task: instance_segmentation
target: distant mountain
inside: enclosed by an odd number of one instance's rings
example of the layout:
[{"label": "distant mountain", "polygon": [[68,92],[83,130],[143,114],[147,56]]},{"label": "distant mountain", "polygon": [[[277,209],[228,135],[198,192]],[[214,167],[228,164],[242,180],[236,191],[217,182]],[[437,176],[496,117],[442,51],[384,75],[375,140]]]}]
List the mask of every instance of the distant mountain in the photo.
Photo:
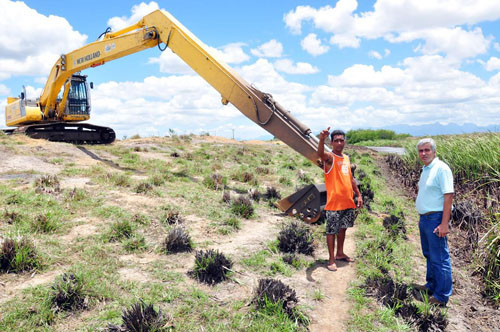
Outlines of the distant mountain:
[{"label": "distant mountain", "polygon": [[438,123],[423,125],[404,125],[406,124],[398,125],[386,126],[376,129],[386,129],[391,130],[397,133],[405,133],[409,134],[413,136],[439,135],[456,134],[460,134],[478,132],[500,132],[500,124],[494,125],[484,126],[486,127],[476,125],[471,123],[465,123],[461,125],[456,124],[452,123],[445,125]]}]

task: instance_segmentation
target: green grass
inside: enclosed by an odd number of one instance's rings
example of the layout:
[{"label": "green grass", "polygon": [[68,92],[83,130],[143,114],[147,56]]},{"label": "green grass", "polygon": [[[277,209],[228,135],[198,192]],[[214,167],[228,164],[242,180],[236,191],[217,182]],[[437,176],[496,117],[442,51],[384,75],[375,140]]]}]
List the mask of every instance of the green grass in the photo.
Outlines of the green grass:
[{"label": "green grass", "polygon": [[[500,180],[500,133],[485,133],[485,134],[442,136],[433,137],[436,142],[437,148],[437,156],[448,164],[452,170],[456,178],[460,178],[463,181],[480,181],[481,184],[492,182],[499,184]],[[418,165],[420,164],[416,148],[417,139],[405,144],[406,149],[408,153],[403,156],[405,161],[409,165]]]}]

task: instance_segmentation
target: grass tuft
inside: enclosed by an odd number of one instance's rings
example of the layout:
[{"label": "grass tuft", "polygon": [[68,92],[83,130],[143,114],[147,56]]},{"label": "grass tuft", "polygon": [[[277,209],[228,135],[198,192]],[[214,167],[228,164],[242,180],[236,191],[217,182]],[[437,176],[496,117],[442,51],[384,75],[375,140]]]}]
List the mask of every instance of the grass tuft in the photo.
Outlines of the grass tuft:
[{"label": "grass tuft", "polygon": [[294,253],[296,252],[308,255],[312,255],[314,251],[313,236],[309,228],[304,224],[300,222],[294,221],[283,227],[278,236],[278,247],[281,252],[288,253]]},{"label": "grass tuft", "polygon": [[252,301],[259,310],[268,309],[269,307],[273,307],[277,310],[282,310],[291,318],[299,321],[307,325],[308,321],[307,317],[300,312],[297,307],[298,301],[295,290],[292,289],[279,280],[269,279],[260,279],[257,287],[255,290],[255,295]]},{"label": "grass tuft", "polygon": [[254,208],[249,198],[245,196],[238,196],[232,203],[232,209],[231,209],[234,214],[241,216],[246,219],[248,219],[253,216],[254,212]]},{"label": "grass tuft", "polygon": [[122,221],[117,221],[115,222],[111,225],[107,235],[107,240],[111,242],[118,241],[125,238],[130,238],[133,234],[133,227],[129,220],[124,220]]},{"label": "grass tuft", "polygon": [[181,227],[174,227],[168,234],[163,244],[164,251],[168,254],[182,252],[188,252],[192,251],[192,241],[188,233]]},{"label": "grass tuft", "polygon": [[215,173],[208,177],[205,177],[203,183],[207,188],[215,190],[220,190],[224,188],[226,186],[227,182],[226,178],[219,174]]},{"label": "grass tuft", "polygon": [[170,315],[166,315],[160,310],[157,311],[152,304],[147,304],[141,301],[135,304],[129,309],[123,311],[122,316],[123,323],[120,327],[112,324],[108,325],[107,331],[112,332],[161,332],[172,331],[174,330],[173,319]]},{"label": "grass tuft", "polygon": [[4,222],[8,224],[13,224],[18,222],[21,221],[22,217],[20,214],[14,211],[8,211],[6,208],[2,216],[3,223]]},{"label": "grass tuft", "polygon": [[276,199],[281,199],[281,195],[275,187],[271,186],[266,188],[266,192],[264,195],[264,196],[267,200]]},{"label": "grass tuft", "polygon": [[170,225],[176,224],[180,224],[184,222],[184,220],[183,218],[177,210],[173,209],[170,209],[166,211],[162,218],[162,221],[167,224]]},{"label": "grass tuft", "polygon": [[212,249],[204,251],[197,251],[195,255],[195,265],[193,270],[191,273],[195,278],[201,282],[211,285],[221,282],[228,279],[230,270],[233,264],[224,254]]},{"label": "grass tuft", "polygon": [[21,238],[20,240],[10,239],[4,239],[0,252],[0,271],[9,273],[10,272],[16,273],[26,271],[30,271],[40,267],[39,257],[33,244],[25,238]]},{"label": "grass tuft", "polygon": [[79,275],[71,273],[64,273],[51,287],[49,295],[49,302],[56,312],[61,311],[73,311],[87,308],[87,300],[84,293],[84,285],[82,277]]},{"label": "grass tuft", "polygon": [[153,185],[148,182],[140,182],[134,189],[135,193],[146,194],[152,191],[153,189]]},{"label": "grass tuft", "polygon": [[44,175],[44,176],[37,178],[34,183],[35,187],[35,192],[40,194],[41,193],[45,193],[56,194],[61,192],[60,183],[58,178],[57,175]]}]

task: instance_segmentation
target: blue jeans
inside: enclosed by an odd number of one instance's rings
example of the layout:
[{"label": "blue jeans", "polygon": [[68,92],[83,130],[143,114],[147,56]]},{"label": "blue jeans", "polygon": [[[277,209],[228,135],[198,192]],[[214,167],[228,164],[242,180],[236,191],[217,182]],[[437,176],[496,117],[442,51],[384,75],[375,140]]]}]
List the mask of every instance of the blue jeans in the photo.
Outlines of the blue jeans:
[{"label": "blue jeans", "polygon": [[426,287],[433,295],[438,300],[447,303],[452,293],[452,275],[450,258],[449,254],[447,237],[438,237],[438,235],[433,233],[434,229],[441,223],[442,217],[442,212],[426,215],[421,215],[419,225],[421,244],[423,254],[427,260]]}]

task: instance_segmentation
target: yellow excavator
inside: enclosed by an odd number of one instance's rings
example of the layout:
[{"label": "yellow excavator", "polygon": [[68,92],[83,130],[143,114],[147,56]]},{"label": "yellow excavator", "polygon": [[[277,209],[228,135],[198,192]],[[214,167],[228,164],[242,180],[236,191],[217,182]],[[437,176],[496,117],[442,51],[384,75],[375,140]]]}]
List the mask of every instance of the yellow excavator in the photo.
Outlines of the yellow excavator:
[{"label": "yellow excavator", "polygon": [[[226,64],[209,52],[207,47],[169,13],[165,11],[157,10],[145,16],[137,23],[113,33],[109,28],[96,41],[61,56],[53,66],[40,98],[33,100],[27,99],[24,90],[18,98],[9,97],[5,112],[7,126],[17,127],[14,131],[24,133],[34,138],[42,138],[53,141],[94,144],[106,144],[114,141],[116,135],[112,129],[80,122],[89,119],[91,109],[89,84],[80,72],[90,67],[96,67],[108,62],[148,48],[159,47],[161,51],[168,47],[221,94],[223,105],[230,103],[251,120],[317,165],[322,167],[321,159],[317,155],[318,141],[309,128],[296,119],[269,94],[258,90],[243,79]],[[279,208],[290,215],[297,215],[307,222],[314,222],[318,220],[326,200],[326,192],[324,184],[307,186],[290,196],[278,202]]]}]

